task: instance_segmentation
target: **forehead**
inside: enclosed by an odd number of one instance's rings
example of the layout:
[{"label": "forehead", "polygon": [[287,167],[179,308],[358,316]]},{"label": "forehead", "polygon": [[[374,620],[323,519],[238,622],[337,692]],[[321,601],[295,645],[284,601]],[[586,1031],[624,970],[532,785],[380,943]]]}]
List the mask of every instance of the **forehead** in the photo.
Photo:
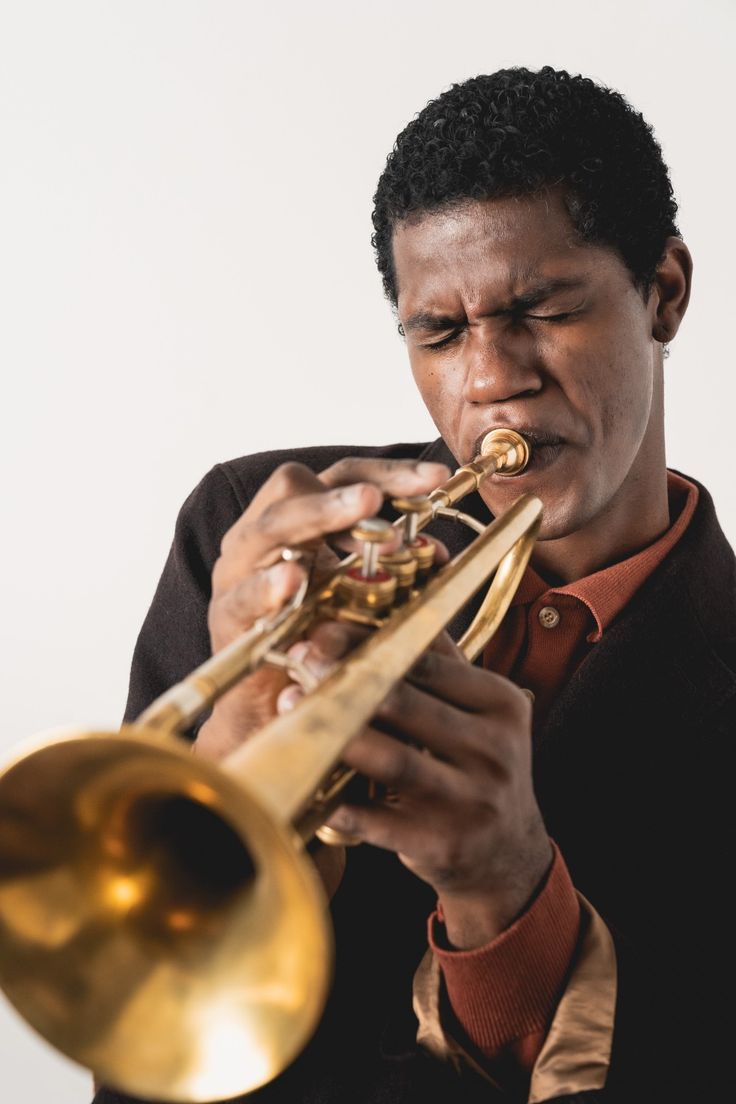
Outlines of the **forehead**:
[{"label": "forehead", "polygon": [[430,305],[433,300],[458,295],[471,306],[490,291],[510,295],[520,292],[532,281],[551,277],[592,276],[602,261],[624,268],[614,251],[582,242],[575,230],[559,191],[539,196],[467,202],[459,207],[408,218],[398,225],[393,235],[393,250],[400,314]]}]

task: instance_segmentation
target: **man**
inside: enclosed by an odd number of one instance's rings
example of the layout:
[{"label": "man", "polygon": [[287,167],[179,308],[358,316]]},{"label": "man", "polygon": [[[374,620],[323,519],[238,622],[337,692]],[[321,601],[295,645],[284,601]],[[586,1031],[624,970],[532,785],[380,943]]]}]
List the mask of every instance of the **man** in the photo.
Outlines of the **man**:
[{"label": "man", "polygon": [[[340,809],[332,823],[375,846],[317,855],[331,894],[338,941],[338,976],[324,1022],[304,1055],[257,1100],[314,1102],[711,1100],[725,1096],[724,963],[731,920],[722,858],[726,821],[726,750],[736,712],[734,562],[705,489],[665,470],[662,358],[688,307],[692,262],[675,224],[676,207],[659,148],[648,125],[618,94],[561,71],[512,69],[459,84],[429,104],[399,137],[375,193],[374,244],[387,295],[395,307],[418,388],[442,436],[433,444],[263,454],[218,466],[184,504],[171,554],[134,658],[128,716],[297,590],[303,568],[280,558],[283,548],[346,533],[355,522],[380,510],[385,495],[426,492],[472,456],[489,428],[511,427],[527,435],[534,459],[523,476],[488,480],[468,508],[486,521],[528,490],[545,504],[540,540],[509,616],[478,667],[468,664],[446,635],[381,708],[378,724],[348,748],[345,762],[397,791],[395,801]],[[220,701],[195,738],[198,754],[220,759],[302,693],[287,676],[268,670],[251,677]],[[321,675],[352,645],[345,629],[323,625],[294,654]],[[464,540],[447,524],[436,532],[454,554]],[[103,1089],[98,1102],[121,1099]]]}]

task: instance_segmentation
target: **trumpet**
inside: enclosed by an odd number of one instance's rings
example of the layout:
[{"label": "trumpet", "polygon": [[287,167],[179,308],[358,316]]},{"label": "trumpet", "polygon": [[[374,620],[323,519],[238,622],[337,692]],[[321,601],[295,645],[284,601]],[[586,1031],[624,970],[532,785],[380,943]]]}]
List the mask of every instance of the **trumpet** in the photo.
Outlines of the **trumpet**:
[{"label": "trumpet", "polygon": [[[512,476],[524,470],[531,452],[525,439],[511,430],[494,430],[484,438],[479,455],[428,496],[396,501],[403,546],[382,558],[379,547],[395,534],[390,523],[368,518],[353,531],[364,548],[326,576],[310,579],[278,615],[256,624],[116,733],[70,729],[38,741],[0,771],[0,983],[17,1011],[53,1046],[92,1071],[99,1081],[136,1096],[174,1102],[217,1101],[255,1090],[278,1075],[304,1047],[320,1019],[332,976],[332,936],[324,890],[305,846],[315,835],[334,843],[324,826],[354,774],[340,762],[344,747],[367,725],[394,684],[404,677],[454,615],[491,578],[491,585],[459,647],[471,659],[479,654],[505,614],[530,556],[541,518],[540,500],[526,495],[488,527],[458,510],[455,504],[493,473]],[[277,717],[219,765],[194,756],[182,734],[226,691],[264,663],[285,668],[304,681],[307,675],[286,654],[316,618],[354,621],[375,631],[288,714]],[[438,569],[431,566],[434,546],[421,531],[436,516],[450,516],[478,534],[454,560]]]}]

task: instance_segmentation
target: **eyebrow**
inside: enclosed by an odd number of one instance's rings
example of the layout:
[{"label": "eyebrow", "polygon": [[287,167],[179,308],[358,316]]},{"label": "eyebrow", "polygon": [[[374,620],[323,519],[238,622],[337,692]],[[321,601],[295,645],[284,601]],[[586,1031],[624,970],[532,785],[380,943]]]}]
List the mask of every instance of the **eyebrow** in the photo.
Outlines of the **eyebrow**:
[{"label": "eyebrow", "polygon": [[[512,297],[503,308],[489,312],[487,316],[492,317],[530,308],[538,305],[558,292],[582,287],[586,283],[582,277],[560,277],[536,283],[520,294]],[[438,314],[430,310],[420,310],[409,317],[403,324],[405,332],[421,331],[439,332],[458,324],[457,316]]]}]

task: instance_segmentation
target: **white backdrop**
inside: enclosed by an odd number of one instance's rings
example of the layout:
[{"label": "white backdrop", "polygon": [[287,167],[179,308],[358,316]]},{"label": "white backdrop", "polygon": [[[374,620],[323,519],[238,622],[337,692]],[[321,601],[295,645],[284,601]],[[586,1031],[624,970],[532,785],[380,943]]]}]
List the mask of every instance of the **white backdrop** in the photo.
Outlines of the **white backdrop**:
[{"label": "white backdrop", "polygon": [[[369,241],[372,191],[396,133],[425,102],[454,81],[511,64],[552,65],[586,73],[624,91],[656,126],[681,204],[680,225],[697,261],[691,311],[667,365],[670,463],[708,482],[731,540],[736,540],[736,500],[729,449],[734,391],[730,338],[734,103],[731,69],[736,13],[732,0],[607,0],[536,0],[516,5],[495,0],[375,0],[371,3],[210,0],[0,0],[0,342],[3,472],[2,750],[39,729],[70,722],[114,726],[122,713],[131,648],[161,568],[179,504],[204,471],[221,459],[264,448],[343,441],[381,442],[426,438],[433,430],[414,392],[400,341],[374,268]],[[88,1077],[40,1044],[0,1002],[2,1096],[16,1104],[84,1104],[90,1097]],[[698,445],[703,430],[716,437],[715,444]]]}]

